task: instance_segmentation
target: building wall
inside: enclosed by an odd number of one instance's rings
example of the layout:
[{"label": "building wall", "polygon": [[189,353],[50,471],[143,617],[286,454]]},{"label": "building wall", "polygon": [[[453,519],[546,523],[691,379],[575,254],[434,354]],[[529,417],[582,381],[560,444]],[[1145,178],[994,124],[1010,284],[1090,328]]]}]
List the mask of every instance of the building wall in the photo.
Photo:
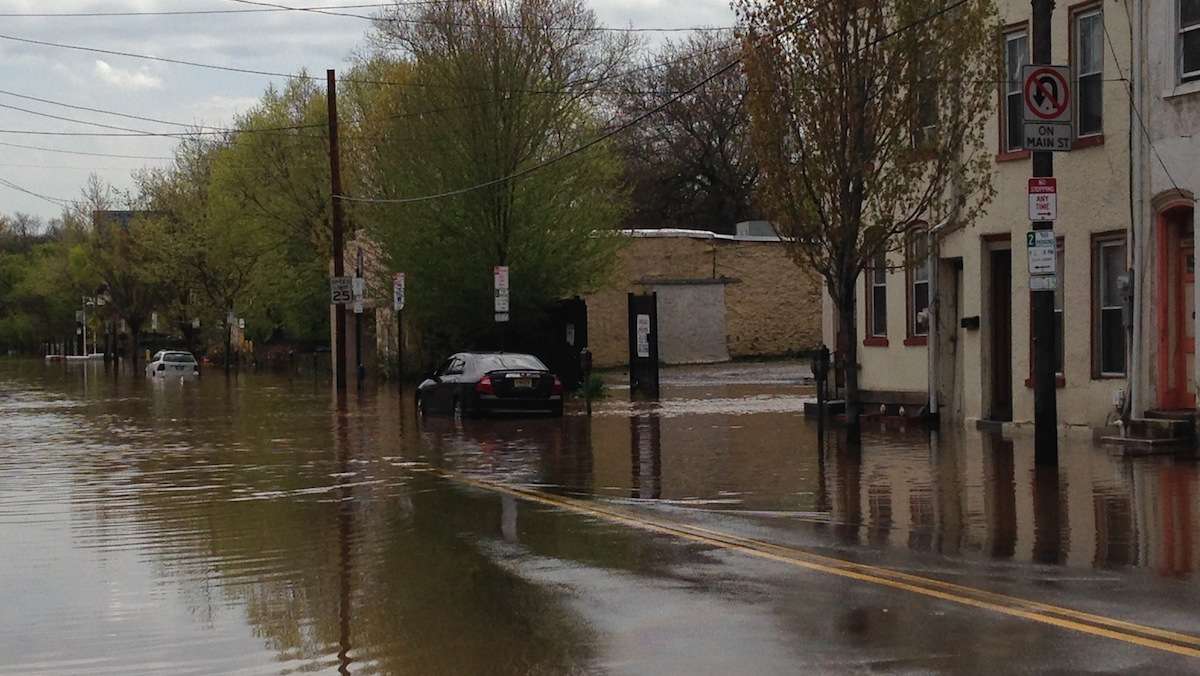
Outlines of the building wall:
[{"label": "building wall", "polygon": [[[1180,84],[1177,72],[1175,33],[1175,2],[1134,1],[1136,62],[1133,66],[1136,100],[1145,128],[1138,127],[1132,141],[1138,169],[1138,181],[1134,187],[1139,264],[1136,284],[1141,331],[1135,352],[1138,377],[1134,387],[1134,408],[1137,413],[1157,407],[1158,363],[1158,299],[1166,290],[1158,288],[1157,211],[1156,203],[1175,193],[1192,196],[1200,194],[1200,81]],[[1192,374],[1193,382],[1200,381],[1199,370]]]},{"label": "building wall", "polygon": [[[685,355],[684,362],[792,354],[814,348],[820,341],[821,307],[817,281],[794,265],[783,244],[768,238],[737,238],[696,231],[636,231],[622,252],[609,287],[587,296],[590,347],[596,367],[615,367],[628,363],[627,294],[662,290],[664,294],[679,294],[670,307],[691,305],[696,294],[724,293],[724,336],[714,337],[716,329],[706,329],[703,336],[690,336],[684,329],[687,324],[714,327],[719,310],[715,305],[696,310],[713,321],[701,322],[670,310],[664,311],[667,298],[660,298],[660,340],[699,340],[702,344],[673,347],[660,343],[661,356],[670,364],[672,354]],[[679,331],[667,327],[663,321],[675,321]],[[697,287],[691,291],[677,291],[686,286]],[[724,355],[720,354],[720,341],[724,342]]]},{"label": "building wall", "polygon": [[[1092,236],[1098,233],[1128,229],[1130,221],[1129,192],[1129,101],[1118,73],[1129,71],[1129,28],[1123,8],[1104,2],[1106,28],[1113,44],[1104,49],[1103,140],[1065,153],[1055,153],[1059,217],[1054,230],[1063,241],[1065,262],[1059,278],[1064,290],[1065,360],[1064,386],[1058,390],[1059,424],[1101,425],[1112,409],[1112,395],[1125,381],[1092,378]],[[939,259],[962,259],[961,317],[980,316],[980,329],[955,328],[953,340],[960,352],[952,364],[958,371],[953,391],[940,393],[941,401],[953,400],[965,423],[989,416],[991,403],[990,329],[994,321],[1009,321],[1012,333],[1013,422],[1033,423],[1033,393],[1027,382],[1030,372],[1030,300],[1025,233],[1031,228],[1027,213],[1027,180],[1032,173],[1029,155],[1000,156],[999,89],[996,111],[986,123],[988,151],[995,156],[993,183],[997,193],[986,213],[971,226],[950,233],[940,240]],[[860,386],[866,390],[928,393],[928,348],[920,345],[906,345],[905,276],[901,268],[888,276],[888,341],[865,345],[865,285],[858,283]],[[990,280],[989,250],[998,247],[1011,248],[1011,316],[993,317],[989,306]],[[1069,7],[1060,2],[1053,17],[1054,63],[1069,63]],[[1030,4],[1024,0],[1005,0],[999,3],[1002,24],[1007,26],[1030,19]],[[836,329],[833,308],[827,310],[825,341],[833,346]],[[902,258],[898,253],[888,258],[891,265],[902,268]]]}]

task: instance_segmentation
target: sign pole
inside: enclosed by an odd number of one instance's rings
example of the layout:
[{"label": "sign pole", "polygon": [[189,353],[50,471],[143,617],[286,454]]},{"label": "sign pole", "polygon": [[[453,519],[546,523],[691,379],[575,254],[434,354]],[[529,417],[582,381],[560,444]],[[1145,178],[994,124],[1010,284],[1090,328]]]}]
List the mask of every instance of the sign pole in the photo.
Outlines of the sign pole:
[{"label": "sign pole", "polygon": [[[327,95],[329,138],[329,153],[331,184],[331,203],[333,275],[338,278],[344,276],[344,219],[343,206],[341,198],[340,152],[338,129],[336,90],[336,77],[334,69],[328,69],[327,74]],[[339,394],[344,393],[346,388],[346,321],[344,305],[334,304],[334,342],[332,355],[336,390]]]},{"label": "sign pole", "polygon": [[403,404],[404,353],[403,314],[406,300],[406,275],[402,271],[393,275],[393,307],[397,323],[397,375],[398,391]]},{"label": "sign pole", "polygon": [[[1035,425],[1035,464],[1042,466],[1058,466],[1057,406],[1056,400],[1054,290],[1037,290],[1032,292],[1034,409]],[[1053,0],[1032,0],[1032,64],[1047,65],[1052,63],[1052,17],[1055,4]],[[1046,150],[1033,150],[1032,154],[1032,174],[1034,178],[1054,177],[1053,152]],[[1032,224],[1033,231],[1053,231],[1053,221],[1037,221]]]}]

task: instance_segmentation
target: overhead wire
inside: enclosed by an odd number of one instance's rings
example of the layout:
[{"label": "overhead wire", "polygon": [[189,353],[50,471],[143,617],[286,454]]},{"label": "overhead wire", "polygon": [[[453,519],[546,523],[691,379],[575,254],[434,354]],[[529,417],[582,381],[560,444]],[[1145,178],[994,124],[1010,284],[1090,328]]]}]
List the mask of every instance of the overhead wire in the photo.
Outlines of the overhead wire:
[{"label": "overhead wire", "polygon": [[1128,98],[1130,107],[1136,118],[1148,145],[1155,156],[1169,181],[1177,192],[1181,191],[1180,186],[1175,180],[1153,141],[1142,114],[1136,103],[1132,88],[1132,82],[1126,78],[1106,24],[1102,17],[1101,24],[1109,50],[1112,55],[1120,77],[1127,84],[1124,88]]},{"label": "overhead wire", "polygon": [[175,159],[171,156],[159,155],[142,155],[126,154],[106,153],[64,149],[33,145],[4,142],[0,142],[0,147],[6,147],[52,153],[96,157],[123,159],[152,160],[170,160]]},{"label": "overhead wire", "polygon": [[126,17],[181,16],[279,13],[292,11],[362,9],[385,8],[400,5],[424,5],[435,4],[442,0],[426,0],[419,2],[364,3],[348,5],[325,5],[313,7],[275,8],[264,7],[256,8],[185,10],[140,10],[106,11],[101,10],[56,12],[0,12],[1,18],[103,18]]},{"label": "overhead wire", "polygon": [[[405,198],[371,198],[334,195],[334,199],[355,203],[380,204],[409,204],[432,201],[465,194],[516,180],[537,172],[583,152],[637,125],[678,102],[742,63],[746,56],[741,55],[661,104],[639,114],[614,128],[571,150],[511,174],[474,185],[439,193]],[[937,18],[965,4],[972,0],[957,0],[927,15],[881,35],[859,49],[864,50],[896,35]],[[815,7],[769,35],[753,48],[758,50],[763,45],[793,30],[816,12]]]},{"label": "overhead wire", "polygon": [[53,197],[39,193],[2,178],[0,178],[0,185],[7,187],[11,189],[43,200],[61,207],[65,207],[69,205],[71,201],[61,198]]},{"label": "overhead wire", "polygon": [[[302,8],[258,0],[228,0],[235,3],[284,10],[289,10],[365,20],[374,23],[402,23],[412,25],[430,25],[454,27],[477,27],[475,24],[427,19],[374,16],[320,8]],[[541,30],[557,32],[581,32],[651,33],[706,32],[730,32],[736,30],[735,26],[628,27],[604,26],[572,27],[568,26],[540,26]],[[521,25],[483,23],[478,27],[505,30],[521,30],[529,27]],[[455,0],[442,0],[441,2],[419,3],[412,4],[448,4]],[[402,7],[407,3],[396,3]]]}]

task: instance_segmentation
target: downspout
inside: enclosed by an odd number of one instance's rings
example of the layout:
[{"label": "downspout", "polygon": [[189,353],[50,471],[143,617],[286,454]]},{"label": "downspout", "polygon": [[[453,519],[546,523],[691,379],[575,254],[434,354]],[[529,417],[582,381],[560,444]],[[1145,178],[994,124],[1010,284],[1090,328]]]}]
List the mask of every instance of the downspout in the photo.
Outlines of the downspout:
[{"label": "downspout", "polygon": [[939,287],[940,235],[951,220],[947,219],[928,229],[927,234],[927,258],[929,286],[929,302],[928,335],[926,343],[927,357],[928,402],[927,409],[930,417],[936,419],[939,414],[940,405],[938,375],[940,367],[940,351],[938,347],[940,334],[941,304]]},{"label": "downspout", "polygon": [[1144,3],[1135,0],[1130,30],[1131,51],[1129,72],[1132,81],[1129,85],[1133,90],[1128,112],[1130,223],[1128,235],[1134,281],[1133,297],[1132,340],[1128,348],[1129,366],[1127,405],[1123,414],[1130,417],[1141,417],[1147,409],[1146,396],[1145,358],[1147,350],[1145,324],[1145,295],[1148,272],[1147,243],[1154,241],[1147,231],[1145,216],[1145,182],[1144,167],[1145,139],[1135,129],[1137,110],[1144,110],[1143,62],[1142,53],[1144,49]]}]

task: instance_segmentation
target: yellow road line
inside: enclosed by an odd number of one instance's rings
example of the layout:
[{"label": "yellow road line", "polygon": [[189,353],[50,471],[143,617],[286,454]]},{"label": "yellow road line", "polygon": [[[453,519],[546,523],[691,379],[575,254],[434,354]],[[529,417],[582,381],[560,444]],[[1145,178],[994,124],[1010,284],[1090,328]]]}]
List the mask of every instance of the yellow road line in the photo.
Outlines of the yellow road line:
[{"label": "yellow road line", "polygon": [[666,523],[595,506],[586,502],[485,480],[473,479],[445,471],[437,473],[445,478],[486,491],[505,494],[524,500],[592,516],[633,527],[818,572],[905,591],[963,605],[992,611],[1070,630],[1194,658],[1200,658],[1199,637],[1170,631],[1052,605],[910,574],[890,569],[813,554],[800,550],[689,525]]}]

